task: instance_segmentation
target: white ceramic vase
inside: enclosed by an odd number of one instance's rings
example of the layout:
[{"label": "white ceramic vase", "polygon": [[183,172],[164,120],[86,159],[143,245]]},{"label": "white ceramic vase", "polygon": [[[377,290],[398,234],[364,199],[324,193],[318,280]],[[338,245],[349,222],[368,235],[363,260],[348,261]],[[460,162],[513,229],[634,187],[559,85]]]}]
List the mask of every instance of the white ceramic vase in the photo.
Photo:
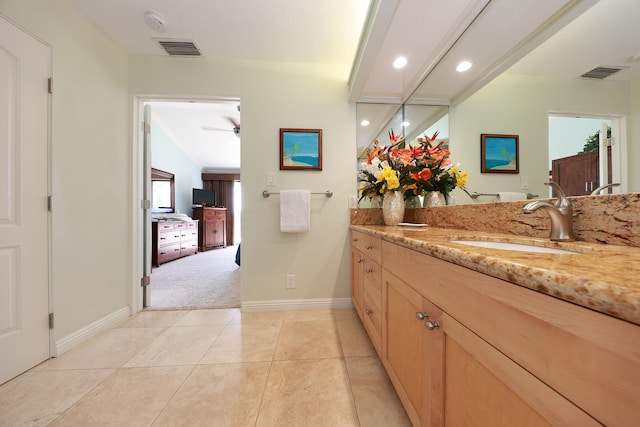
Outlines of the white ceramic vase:
[{"label": "white ceramic vase", "polygon": [[383,196],[378,195],[371,198],[371,208],[382,208],[383,202]]},{"label": "white ceramic vase", "polygon": [[438,191],[430,191],[425,194],[423,203],[423,207],[446,206],[446,199],[444,194]]},{"label": "white ceramic vase", "polygon": [[405,201],[405,208],[420,208],[422,207],[422,203],[419,197],[417,196],[410,196],[412,197],[408,197]]},{"label": "white ceramic vase", "polygon": [[403,221],[405,207],[403,195],[400,191],[387,191],[384,195],[382,208],[384,221],[386,225],[396,225]]}]

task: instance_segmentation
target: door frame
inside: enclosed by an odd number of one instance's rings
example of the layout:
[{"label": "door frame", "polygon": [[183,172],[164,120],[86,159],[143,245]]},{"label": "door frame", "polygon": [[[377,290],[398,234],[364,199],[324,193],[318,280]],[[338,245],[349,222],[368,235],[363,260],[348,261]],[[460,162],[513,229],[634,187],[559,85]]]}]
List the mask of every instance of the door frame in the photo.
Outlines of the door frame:
[{"label": "door frame", "polygon": [[[143,130],[144,106],[145,102],[210,102],[239,101],[238,97],[189,96],[133,94],[132,101],[133,120],[132,125],[132,179],[131,206],[132,230],[131,251],[133,259],[133,264],[131,280],[131,314],[137,313],[143,309],[143,288],[140,283],[144,272],[144,249],[146,244],[148,258],[147,262],[151,265],[151,220],[144,224],[144,218],[142,204],[145,183],[144,174],[144,135]],[[143,238],[145,226],[146,228],[146,243]]]},{"label": "door frame", "polygon": [[628,175],[628,165],[626,161],[628,152],[627,123],[627,115],[587,113],[579,112],[566,112],[550,111],[547,115],[547,121],[552,117],[577,118],[599,119],[611,121],[611,135],[612,143],[611,147],[612,165],[612,182],[621,182],[621,186],[612,188],[614,193],[627,193],[629,188]]}]

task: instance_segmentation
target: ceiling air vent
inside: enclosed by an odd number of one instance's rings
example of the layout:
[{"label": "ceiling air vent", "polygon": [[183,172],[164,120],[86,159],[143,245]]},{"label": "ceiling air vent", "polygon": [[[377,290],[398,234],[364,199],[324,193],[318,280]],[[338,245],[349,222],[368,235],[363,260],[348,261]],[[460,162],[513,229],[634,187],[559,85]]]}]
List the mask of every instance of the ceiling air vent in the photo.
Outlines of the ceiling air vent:
[{"label": "ceiling air vent", "polygon": [[153,38],[162,48],[168,55],[173,56],[202,56],[202,54],[198,48],[192,40],[169,39],[165,39]]},{"label": "ceiling air vent", "polygon": [[581,75],[581,77],[596,79],[603,79],[612,75],[623,69],[629,67],[607,66],[599,66]]}]

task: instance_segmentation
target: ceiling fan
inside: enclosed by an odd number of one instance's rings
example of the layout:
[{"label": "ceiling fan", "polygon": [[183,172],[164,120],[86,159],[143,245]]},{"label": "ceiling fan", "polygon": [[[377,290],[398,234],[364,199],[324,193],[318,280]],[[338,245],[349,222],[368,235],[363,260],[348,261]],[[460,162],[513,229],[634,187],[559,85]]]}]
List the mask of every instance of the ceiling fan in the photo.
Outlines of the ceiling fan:
[{"label": "ceiling fan", "polygon": [[235,135],[239,137],[240,135],[240,124],[230,117],[227,117],[227,121],[228,119],[234,127],[230,129],[228,128],[218,128],[207,126],[202,126],[203,131],[204,130],[213,131],[232,131]]}]

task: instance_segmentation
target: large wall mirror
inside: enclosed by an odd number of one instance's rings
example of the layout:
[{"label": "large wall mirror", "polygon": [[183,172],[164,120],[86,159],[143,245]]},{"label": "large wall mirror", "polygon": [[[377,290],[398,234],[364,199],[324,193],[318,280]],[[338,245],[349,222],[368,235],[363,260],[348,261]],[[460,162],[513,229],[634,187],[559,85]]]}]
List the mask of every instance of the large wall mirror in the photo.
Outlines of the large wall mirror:
[{"label": "large wall mirror", "polygon": [[152,196],[152,213],[175,213],[175,185],[174,174],[153,168],[151,170]]},{"label": "large wall mirror", "polygon": [[[357,127],[357,154],[358,170],[361,166],[361,162],[366,161],[367,151],[372,148],[376,139],[382,147],[389,145],[389,134],[392,130],[394,134],[404,136],[410,145],[418,145],[417,138],[427,135],[431,136],[434,132],[438,131],[438,141],[443,140],[448,141],[449,135],[448,107],[439,105],[402,104],[391,104],[358,103],[356,107]],[[369,207],[367,199],[363,199],[360,203],[360,207]]]}]

